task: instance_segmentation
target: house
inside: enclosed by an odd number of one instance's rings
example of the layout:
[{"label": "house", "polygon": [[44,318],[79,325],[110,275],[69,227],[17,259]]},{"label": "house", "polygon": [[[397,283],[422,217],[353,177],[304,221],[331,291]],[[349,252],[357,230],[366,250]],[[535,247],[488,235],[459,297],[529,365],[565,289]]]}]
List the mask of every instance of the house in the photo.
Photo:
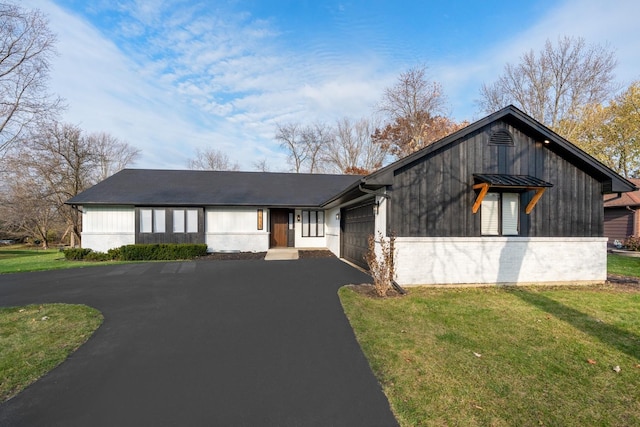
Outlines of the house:
[{"label": "house", "polygon": [[325,247],[346,260],[364,267],[368,235],[396,236],[395,278],[400,285],[441,284],[600,282],[606,279],[606,239],[603,235],[603,194],[623,193],[635,190],[636,186],[513,106],[509,106],[468,126],[451,135],[367,176],[280,174],[244,172],[124,170],[66,202],[83,211],[83,246],[102,250],[128,243],[167,242],[206,242],[210,250],[262,251],[276,246]]},{"label": "house", "polygon": [[[627,237],[640,235],[640,221],[638,217],[640,213],[640,190],[636,190],[632,192],[612,194],[605,194],[604,199],[604,234],[608,239],[608,244],[613,245],[616,240],[623,242]],[[640,179],[629,179],[635,186],[640,186]]]}]

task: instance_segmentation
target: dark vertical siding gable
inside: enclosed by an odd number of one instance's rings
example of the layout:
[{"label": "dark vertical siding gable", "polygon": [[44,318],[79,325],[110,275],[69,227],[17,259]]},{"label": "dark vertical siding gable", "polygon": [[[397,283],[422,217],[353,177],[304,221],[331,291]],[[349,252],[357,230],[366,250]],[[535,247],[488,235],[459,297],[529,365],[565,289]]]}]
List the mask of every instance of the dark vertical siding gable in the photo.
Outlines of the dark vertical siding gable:
[{"label": "dark vertical siding gable", "polygon": [[[603,214],[602,187],[599,182],[522,131],[505,122],[497,121],[475,132],[436,151],[429,153],[395,172],[391,193],[388,224],[388,229],[399,236],[440,237],[454,236],[467,237],[480,236],[480,213],[472,214],[471,210],[477,193],[472,190],[474,173],[502,173],[535,176],[551,183],[555,186],[547,190],[530,215],[523,212],[533,195],[532,191],[521,193],[520,235],[542,237],[590,237],[603,236]],[[513,146],[489,144],[490,135],[497,129],[506,129],[513,138]]]}]

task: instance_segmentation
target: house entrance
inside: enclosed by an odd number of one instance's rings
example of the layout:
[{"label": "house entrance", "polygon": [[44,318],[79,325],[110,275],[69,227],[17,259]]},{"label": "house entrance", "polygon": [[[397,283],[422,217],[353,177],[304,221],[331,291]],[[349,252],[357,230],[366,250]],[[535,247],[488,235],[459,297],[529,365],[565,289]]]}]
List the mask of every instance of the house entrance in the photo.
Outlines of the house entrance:
[{"label": "house entrance", "polygon": [[294,247],[294,241],[295,235],[294,231],[295,227],[294,218],[294,211],[289,209],[270,209],[270,247]]}]

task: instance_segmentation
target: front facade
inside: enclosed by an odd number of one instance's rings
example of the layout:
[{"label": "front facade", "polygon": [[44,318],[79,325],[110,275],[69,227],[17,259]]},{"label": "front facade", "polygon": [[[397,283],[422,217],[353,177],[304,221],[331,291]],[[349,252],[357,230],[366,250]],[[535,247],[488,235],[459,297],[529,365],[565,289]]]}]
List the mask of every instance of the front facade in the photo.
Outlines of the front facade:
[{"label": "front facade", "polygon": [[331,175],[279,174],[235,172],[155,171],[124,170],[68,202],[83,207],[83,246],[102,251],[129,243],[191,242],[206,243],[210,251],[265,251],[271,247],[326,248],[343,258],[363,267],[369,235],[396,236],[396,280],[401,285],[593,282],[606,280],[606,239],[604,235],[603,194],[633,191],[635,186],[515,108],[508,107],[366,177]]}]

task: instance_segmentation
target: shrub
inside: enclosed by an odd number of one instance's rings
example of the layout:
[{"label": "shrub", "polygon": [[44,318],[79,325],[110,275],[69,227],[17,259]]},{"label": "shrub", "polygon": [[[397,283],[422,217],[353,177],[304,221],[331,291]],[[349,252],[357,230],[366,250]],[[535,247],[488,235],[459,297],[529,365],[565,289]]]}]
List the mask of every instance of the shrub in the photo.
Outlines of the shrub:
[{"label": "shrub", "polygon": [[177,260],[192,259],[196,257],[206,255],[207,244],[136,244],[123,246],[119,249],[120,255],[120,259],[125,260]]},{"label": "shrub", "polygon": [[66,260],[84,260],[87,255],[91,252],[91,249],[83,248],[71,248],[63,250],[63,252]]},{"label": "shrub", "polygon": [[629,236],[624,242],[623,244],[625,248],[625,249],[633,251],[640,251],[640,237],[633,236]]},{"label": "shrub", "polygon": [[395,274],[394,267],[395,236],[391,235],[386,241],[379,232],[380,248],[379,255],[376,250],[376,241],[374,235],[370,235],[368,241],[368,250],[365,259],[369,267],[369,272],[373,280],[373,285],[377,296],[382,297],[387,296],[387,292],[392,286]]},{"label": "shrub", "polygon": [[111,260],[121,260],[121,247],[119,247],[117,248],[108,249],[107,254]]},{"label": "shrub", "polygon": [[84,256],[84,260],[87,261],[109,261],[113,259],[106,253],[90,251]]}]

